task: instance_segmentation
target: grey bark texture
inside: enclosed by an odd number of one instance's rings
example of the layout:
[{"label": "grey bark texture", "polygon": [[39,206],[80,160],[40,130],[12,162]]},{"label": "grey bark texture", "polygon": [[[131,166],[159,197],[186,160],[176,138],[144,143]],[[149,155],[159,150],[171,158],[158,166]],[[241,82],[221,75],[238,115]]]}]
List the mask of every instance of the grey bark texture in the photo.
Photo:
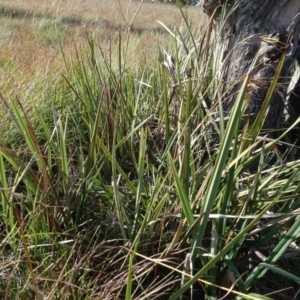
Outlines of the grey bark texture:
[{"label": "grey bark texture", "polygon": [[224,107],[225,111],[230,111],[234,103],[235,95],[239,88],[244,75],[247,73],[255,55],[259,52],[259,56],[258,67],[252,72],[248,91],[249,99],[249,104],[246,113],[252,121],[260,108],[263,100],[282,54],[285,50],[287,56],[277,91],[273,96],[265,123],[265,129],[277,129],[283,112],[285,97],[290,76],[291,69],[295,63],[296,58],[300,51],[299,43],[300,23],[300,0],[233,0],[229,1],[207,0],[203,0],[203,11],[211,17],[216,27],[219,22],[221,7],[226,5],[226,21],[221,33],[221,41],[224,47],[224,67],[223,86],[228,97],[224,103]]}]

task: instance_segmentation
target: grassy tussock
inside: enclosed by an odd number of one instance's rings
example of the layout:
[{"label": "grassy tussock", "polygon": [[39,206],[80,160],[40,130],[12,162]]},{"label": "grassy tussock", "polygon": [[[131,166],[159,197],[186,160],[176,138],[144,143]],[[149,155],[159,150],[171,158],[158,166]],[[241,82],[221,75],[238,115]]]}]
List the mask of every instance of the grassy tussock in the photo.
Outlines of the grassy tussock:
[{"label": "grassy tussock", "polygon": [[[242,115],[247,106],[246,93],[251,76],[246,76],[230,116],[226,120],[222,113],[222,93],[218,90],[220,73],[218,39],[191,26],[183,11],[184,27],[171,29],[164,23],[160,25],[168,34],[168,38],[159,36],[151,58],[143,61],[143,36],[138,38],[135,33],[119,31],[104,45],[98,31],[90,28],[84,35],[84,42],[74,44],[71,52],[65,43],[55,69],[51,69],[40,77],[35,76],[29,85],[28,78],[20,92],[11,91],[11,86],[7,85],[0,97],[5,111],[0,144],[1,239],[0,296],[4,299],[145,299],[218,299],[225,295],[247,299],[281,299],[295,295],[298,288],[297,268],[299,224],[299,161],[287,162],[284,156],[274,150],[299,120],[283,131],[277,140],[270,140],[262,131],[264,112],[258,115],[253,125],[245,124],[241,129]],[[263,105],[265,110],[276,85],[284,59],[284,54]],[[281,287],[268,284],[280,281]],[[254,59],[252,69],[258,63]]]}]

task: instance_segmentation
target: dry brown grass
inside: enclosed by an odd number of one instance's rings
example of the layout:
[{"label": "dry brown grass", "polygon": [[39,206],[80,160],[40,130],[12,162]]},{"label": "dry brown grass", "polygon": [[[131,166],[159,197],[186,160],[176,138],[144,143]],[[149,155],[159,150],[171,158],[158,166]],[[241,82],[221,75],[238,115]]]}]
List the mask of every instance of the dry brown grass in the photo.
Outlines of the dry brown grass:
[{"label": "dry brown grass", "polygon": [[[74,49],[74,41],[79,47],[85,43],[85,32],[96,34],[102,46],[108,48],[111,43],[116,43],[119,28],[126,28],[131,22],[138,8],[139,3],[122,0],[107,1],[99,0],[26,0],[3,0],[1,5],[0,24],[0,42],[1,46],[0,53],[0,70],[1,89],[8,91],[14,90],[14,94],[23,85],[27,85],[34,78],[41,78],[50,71],[60,72],[63,67],[63,63],[59,45],[59,40],[66,54],[71,53]],[[170,28],[181,25],[183,19],[179,9],[173,5],[147,3],[143,3],[133,23],[130,38],[132,42],[129,51],[128,61],[137,67],[150,63],[149,60],[156,60],[157,50],[157,35],[165,35],[169,39],[169,35],[155,20],[160,20]],[[205,18],[199,9],[189,7],[184,9],[195,28],[200,27],[205,23]]]},{"label": "dry brown grass", "polygon": [[[62,15],[79,19],[83,19],[87,18],[97,20],[105,20],[113,24],[120,24],[124,25],[126,20],[128,24],[130,23],[139,6],[140,2],[133,2],[126,0],[114,0],[110,1],[98,0],[53,0],[55,1],[43,0],[38,1],[32,0],[25,1],[21,0],[2,0],[3,5],[18,9],[22,9],[33,14],[52,14],[56,16],[60,16]],[[178,26],[182,20],[182,17],[179,10],[174,5],[154,3],[150,3],[144,2],[135,20],[135,26],[145,30],[156,28],[158,27],[154,20],[161,20],[169,26]],[[195,20],[201,25],[205,17],[199,8],[188,7],[184,10],[190,18]]]}]

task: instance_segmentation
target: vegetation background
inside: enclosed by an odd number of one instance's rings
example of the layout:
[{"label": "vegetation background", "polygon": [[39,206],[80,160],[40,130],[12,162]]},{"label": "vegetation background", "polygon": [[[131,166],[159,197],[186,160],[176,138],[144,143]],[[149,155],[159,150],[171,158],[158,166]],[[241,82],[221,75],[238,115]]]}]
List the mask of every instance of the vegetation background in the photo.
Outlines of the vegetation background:
[{"label": "vegetation background", "polygon": [[[126,1],[75,0],[65,1],[1,0],[0,5],[0,88],[1,108],[0,169],[0,239],[0,299],[290,299],[297,299],[299,292],[299,186],[300,162],[287,159],[294,146],[289,143],[289,135],[298,125],[299,120],[282,128],[278,139],[272,140],[263,128],[264,116],[273,93],[285,58],[284,53],[261,110],[252,126],[240,120],[247,105],[248,75],[241,79],[243,83],[230,116],[225,118],[222,112],[223,95],[219,88],[222,77],[222,63],[218,32],[213,33],[208,21],[199,8]],[[219,22],[225,22],[225,10]]]}]

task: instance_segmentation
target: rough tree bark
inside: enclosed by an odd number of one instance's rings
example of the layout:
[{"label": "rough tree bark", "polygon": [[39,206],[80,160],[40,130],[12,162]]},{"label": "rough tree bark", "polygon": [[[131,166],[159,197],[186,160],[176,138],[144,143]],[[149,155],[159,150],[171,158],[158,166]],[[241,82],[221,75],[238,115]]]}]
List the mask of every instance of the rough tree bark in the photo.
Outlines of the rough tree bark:
[{"label": "rough tree bark", "polygon": [[279,121],[283,111],[284,104],[284,100],[290,76],[291,68],[295,62],[296,58],[300,51],[299,43],[300,21],[300,0],[294,0],[203,0],[203,11],[212,18],[217,25],[221,7],[226,5],[227,11],[227,17],[224,29],[222,29],[222,43],[224,47],[224,65],[225,69],[223,86],[229,96],[224,103],[225,111],[230,111],[233,105],[236,92],[240,86],[241,78],[246,74],[253,59],[259,50],[259,64],[252,74],[248,93],[250,96],[250,100],[248,108],[246,112],[249,116],[250,120],[254,118],[260,108],[270,82],[274,74],[280,58],[283,51],[287,51],[287,56],[277,91],[273,96],[265,123],[265,128],[277,129],[279,125]]}]

